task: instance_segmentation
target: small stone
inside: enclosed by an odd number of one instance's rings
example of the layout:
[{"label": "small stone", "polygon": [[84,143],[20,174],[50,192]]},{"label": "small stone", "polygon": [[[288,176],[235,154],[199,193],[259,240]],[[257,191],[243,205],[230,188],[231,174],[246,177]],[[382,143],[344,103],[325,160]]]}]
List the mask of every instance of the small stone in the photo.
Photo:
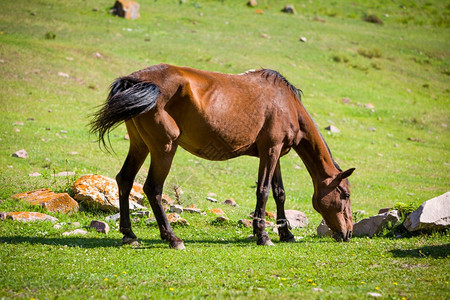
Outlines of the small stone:
[{"label": "small stone", "polygon": [[108,222],[112,222],[110,221],[114,222],[120,220],[120,213],[116,213],[118,214],[111,215],[106,217],[105,220]]},{"label": "small stone", "polygon": [[259,35],[261,36],[259,37],[269,39],[272,37],[270,35],[263,33]]},{"label": "small stone", "polygon": [[63,224],[61,223],[57,223],[59,224],[55,224],[53,227],[54,229],[58,229],[62,228]]},{"label": "small stone", "polygon": [[375,132],[377,130],[373,127],[368,127],[368,130],[372,132]]},{"label": "small stone", "polygon": [[313,20],[319,22],[325,23],[326,21],[326,20],[320,17],[316,16]]},{"label": "small stone", "polygon": [[63,236],[80,235],[86,235],[87,233],[87,231],[82,229],[75,229],[75,230],[62,233]]},{"label": "small stone", "polygon": [[20,129],[16,128],[14,128],[13,131],[16,132],[20,132]]},{"label": "small stone", "polygon": [[67,134],[67,131],[65,130],[61,130],[60,133],[65,134]]},{"label": "small stone", "polygon": [[80,222],[70,222],[69,225],[76,227],[80,227],[80,225],[81,227]]},{"label": "small stone", "polygon": [[3,220],[7,218],[7,213],[5,212],[0,212],[0,220]]},{"label": "small stone", "polygon": [[66,57],[66,60],[71,61],[75,60],[74,59],[73,57]]},{"label": "small stone", "polygon": [[70,151],[72,152],[68,152],[68,155],[73,155],[71,156],[78,155],[78,152],[74,151]]},{"label": "small stone", "polygon": [[305,37],[300,37],[300,39],[299,40],[304,43],[308,42],[307,41],[307,38]]},{"label": "small stone", "polygon": [[31,117],[27,118],[28,121],[35,121],[35,118]]},{"label": "small stone", "polygon": [[206,199],[211,202],[215,203],[219,201],[218,200],[212,197],[207,197]]},{"label": "small stone", "polygon": [[324,290],[320,288],[312,288],[312,291],[319,292],[323,292]]},{"label": "small stone", "polygon": [[96,51],[93,55],[95,58],[100,59],[104,59],[105,58],[101,53],[97,52]]},{"label": "small stone", "polygon": [[252,227],[252,222],[253,224],[252,220],[242,219],[238,221],[238,224],[248,228],[248,227]]},{"label": "small stone", "polygon": [[30,177],[36,177],[41,176],[41,174],[37,172],[35,172],[28,175]]},{"label": "small stone", "polygon": [[62,171],[64,172],[60,172],[56,174],[52,174],[51,176],[58,177],[73,176],[77,175],[76,174],[75,172],[69,171]]},{"label": "small stone", "polygon": [[218,216],[215,221],[218,223],[227,223],[231,220],[230,219],[224,216]]},{"label": "small stone", "polygon": [[286,4],[282,10],[282,12],[292,14],[297,14],[297,13],[294,6],[290,4],[287,4],[287,6]]},{"label": "small stone", "polygon": [[366,104],[363,106],[368,109],[374,109],[375,108],[374,104],[370,103]]},{"label": "small stone", "polygon": [[22,126],[25,124],[22,122],[16,122],[12,125],[17,125]]},{"label": "small stone", "polygon": [[368,292],[367,295],[373,297],[378,298],[376,297],[381,297],[383,296],[379,293],[373,292]]},{"label": "small stone", "polygon": [[109,230],[110,229],[108,224],[107,223],[102,221],[92,220],[90,224],[89,228],[93,228],[96,229],[97,232],[102,233],[108,234]]},{"label": "small stone", "polygon": [[167,215],[167,216],[169,223],[174,223],[178,221],[178,220],[182,218],[176,213],[171,213]]},{"label": "small stone", "polygon": [[389,212],[392,208],[383,208],[379,209],[378,215],[379,214],[381,214]]},{"label": "small stone", "polygon": [[129,140],[130,139],[128,134],[125,134],[124,138],[125,140]]},{"label": "small stone", "polygon": [[27,150],[22,149],[20,150],[19,150],[13,153],[12,156],[15,157],[19,158],[28,159],[29,157],[27,152],[25,151]]},{"label": "small stone", "polygon": [[221,209],[219,208],[213,208],[215,209],[210,209],[209,212],[210,212],[217,215],[222,215],[226,213]]},{"label": "small stone", "polygon": [[252,7],[256,7],[258,4],[256,0],[251,0],[247,2],[247,6]]},{"label": "small stone", "polygon": [[[147,218],[151,216],[151,211],[139,211],[132,213],[133,217],[135,215],[141,218],[143,217],[147,217]],[[120,217],[120,212],[119,214],[119,219]]]},{"label": "small stone", "polygon": [[185,207],[184,210],[184,212],[195,213],[202,214],[202,213],[201,209],[195,208]]},{"label": "small stone", "polygon": [[180,214],[183,213],[183,207],[180,205],[175,204],[170,206],[170,211],[173,212]]},{"label": "small stone", "polygon": [[234,199],[230,198],[228,199],[227,199],[222,203],[228,205],[235,207],[236,205],[237,207],[236,201]]},{"label": "small stone", "polygon": [[58,74],[57,72],[58,76],[65,78],[69,78],[70,77],[69,74],[62,72],[58,72]]},{"label": "small stone", "polygon": [[286,219],[289,221],[289,225],[293,228],[302,228],[307,226],[308,224],[308,219],[305,213],[302,212],[297,210],[285,210]]},{"label": "small stone", "polygon": [[323,219],[322,221],[317,228],[317,232],[318,236],[332,236],[332,231],[327,225]]},{"label": "small stone", "polygon": [[324,129],[327,130],[333,133],[339,133],[341,132],[340,129],[333,125],[330,125]]}]

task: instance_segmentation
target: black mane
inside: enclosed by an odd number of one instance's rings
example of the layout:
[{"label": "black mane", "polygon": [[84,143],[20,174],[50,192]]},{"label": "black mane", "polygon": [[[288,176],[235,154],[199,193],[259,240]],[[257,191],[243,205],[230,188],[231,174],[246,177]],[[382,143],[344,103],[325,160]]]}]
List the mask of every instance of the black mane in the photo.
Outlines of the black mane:
[{"label": "black mane", "polygon": [[299,101],[301,101],[301,97],[302,91],[298,89],[293,85],[282,75],[278,72],[274,70],[268,69],[261,69],[260,72],[261,72],[261,76],[263,76],[268,80],[273,77],[273,82],[276,83],[281,83],[288,87],[292,93],[296,96]]}]

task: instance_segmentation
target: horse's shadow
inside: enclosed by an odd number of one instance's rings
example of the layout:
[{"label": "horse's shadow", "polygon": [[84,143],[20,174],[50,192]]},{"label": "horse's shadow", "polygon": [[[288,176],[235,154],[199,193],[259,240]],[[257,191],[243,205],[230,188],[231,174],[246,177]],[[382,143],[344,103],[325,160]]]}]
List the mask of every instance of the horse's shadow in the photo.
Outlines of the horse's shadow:
[{"label": "horse's shadow", "polygon": [[[114,248],[123,247],[123,245],[120,238],[101,237],[101,238],[77,236],[69,237],[38,237],[17,235],[19,236],[0,237],[0,243],[13,244],[23,244],[25,243],[33,245],[44,245],[68,247],[93,248]],[[236,246],[247,247],[254,244],[254,242],[245,238],[240,239],[224,240],[209,239],[193,240],[185,240],[186,245],[196,245],[204,244],[212,246],[221,246],[229,244]],[[168,248],[167,243],[159,239],[138,239],[140,246],[135,248],[137,249]]]}]

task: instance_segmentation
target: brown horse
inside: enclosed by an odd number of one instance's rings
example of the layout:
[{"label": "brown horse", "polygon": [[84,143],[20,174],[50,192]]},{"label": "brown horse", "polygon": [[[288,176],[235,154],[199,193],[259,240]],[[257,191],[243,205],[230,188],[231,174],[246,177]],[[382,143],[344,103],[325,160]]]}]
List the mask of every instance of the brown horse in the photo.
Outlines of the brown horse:
[{"label": "brown horse", "polygon": [[137,238],[132,231],[129,213],[129,195],[135,176],[150,152],[151,163],[144,189],[156,218],[162,239],[169,242],[171,248],[184,249],[184,242],[175,235],[169,223],[161,201],[163,186],[170,169],[178,145],[195,155],[208,160],[225,160],[243,155],[255,156],[260,158],[256,196],[257,200],[253,221],[253,229],[258,245],[273,245],[265,229],[265,208],[271,187],[276,202],[280,241],[288,242],[294,241],[284,210],[285,197],[279,159],[293,148],[302,159],[308,170],[314,184],[313,206],[322,216],[334,233],[334,238],[339,241],[349,241],[353,228],[347,177],[351,175],[354,169],[343,172],[333,160],[327,145],[301,102],[300,91],[292,85],[278,72],[265,69],[234,75],[202,71],[190,68],[160,64],[136,72],[116,80],[112,85],[106,103],[95,115],[91,123],[91,132],[98,133],[99,139],[107,149],[104,137],[124,120],[130,137],[129,152],[122,168],[116,177],[119,188],[120,208],[120,231],[124,234],[123,243],[136,243]]}]

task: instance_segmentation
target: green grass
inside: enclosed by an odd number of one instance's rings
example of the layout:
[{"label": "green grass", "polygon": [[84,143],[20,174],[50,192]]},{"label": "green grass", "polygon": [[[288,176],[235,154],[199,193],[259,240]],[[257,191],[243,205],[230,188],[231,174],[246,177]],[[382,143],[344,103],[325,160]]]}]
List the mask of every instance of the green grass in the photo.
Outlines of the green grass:
[{"label": "green grass", "polygon": [[[36,210],[9,199],[12,194],[42,187],[71,192],[71,184],[79,175],[94,173],[114,177],[124,160],[128,148],[123,125],[111,134],[115,155],[103,153],[88,133],[89,117],[106,98],[109,84],[116,78],[152,64],[163,62],[214,71],[237,73],[260,67],[276,69],[304,92],[304,103],[324,135],[337,161],[344,168],[357,167],[351,178],[353,211],[364,210],[367,216],[400,202],[413,206],[447,191],[450,185],[449,166],[449,76],[450,72],[449,5],[444,1],[292,1],[299,14],[290,16],[281,12],[283,2],[258,0],[262,15],[245,6],[246,1],[166,1],[141,1],[141,18],[131,21],[109,16],[110,1],[24,1],[0,1],[0,200],[0,211]],[[244,157],[225,162],[211,162],[199,159],[179,149],[166,184],[166,193],[174,197],[172,187],[177,184],[185,191],[181,201],[206,209],[221,207],[232,221],[230,225],[216,226],[211,223],[215,217],[186,216],[191,226],[175,228],[176,233],[186,241],[187,249],[182,252],[171,251],[159,239],[157,228],[140,222],[134,227],[144,247],[137,249],[119,246],[120,236],[114,226],[107,237],[91,232],[80,238],[65,238],[49,224],[26,224],[3,221],[0,225],[0,266],[6,275],[0,276],[0,296],[28,298],[78,297],[115,298],[125,295],[131,298],[255,297],[260,298],[366,298],[368,292],[378,292],[388,299],[446,299],[450,296],[448,270],[448,233],[402,239],[380,238],[366,239],[356,238],[346,245],[315,237],[314,231],[322,219],[311,206],[312,183],[300,159],[293,152],[281,159],[287,198],[287,208],[303,210],[311,221],[307,229],[294,231],[301,239],[295,244],[278,244],[273,248],[260,248],[245,239],[252,231],[236,225],[238,220],[246,217],[255,206],[255,184],[258,162],[255,158]],[[62,221],[81,221],[84,227],[94,218],[103,219],[104,213],[81,212],[70,216],[56,216]],[[206,202],[205,196],[213,191],[221,201],[231,197],[239,203],[239,209]],[[363,22],[363,17],[373,14],[383,20],[384,26]],[[31,158],[23,160],[12,157],[11,153],[24,148]],[[61,171],[76,171],[77,177],[63,178],[50,176]],[[337,126],[342,133],[332,135],[321,129],[331,124]],[[138,175],[137,181],[144,183],[148,161]],[[267,210],[276,211],[270,198]],[[28,177],[33,172],[42,173],[41,177]],[[58,76],[58,71],[69,74],[69,78]],[[320,287],[324,292],[312,292],[313,287]],[[299,41],[301,36],[308,38],[306,44]],[[370,103],[374,105],[373,111],[364,106]],[[351,103],[344,103],[341,98],[349,98]],[[103,59],[95,58],[97,52],[103,55]]]}]

